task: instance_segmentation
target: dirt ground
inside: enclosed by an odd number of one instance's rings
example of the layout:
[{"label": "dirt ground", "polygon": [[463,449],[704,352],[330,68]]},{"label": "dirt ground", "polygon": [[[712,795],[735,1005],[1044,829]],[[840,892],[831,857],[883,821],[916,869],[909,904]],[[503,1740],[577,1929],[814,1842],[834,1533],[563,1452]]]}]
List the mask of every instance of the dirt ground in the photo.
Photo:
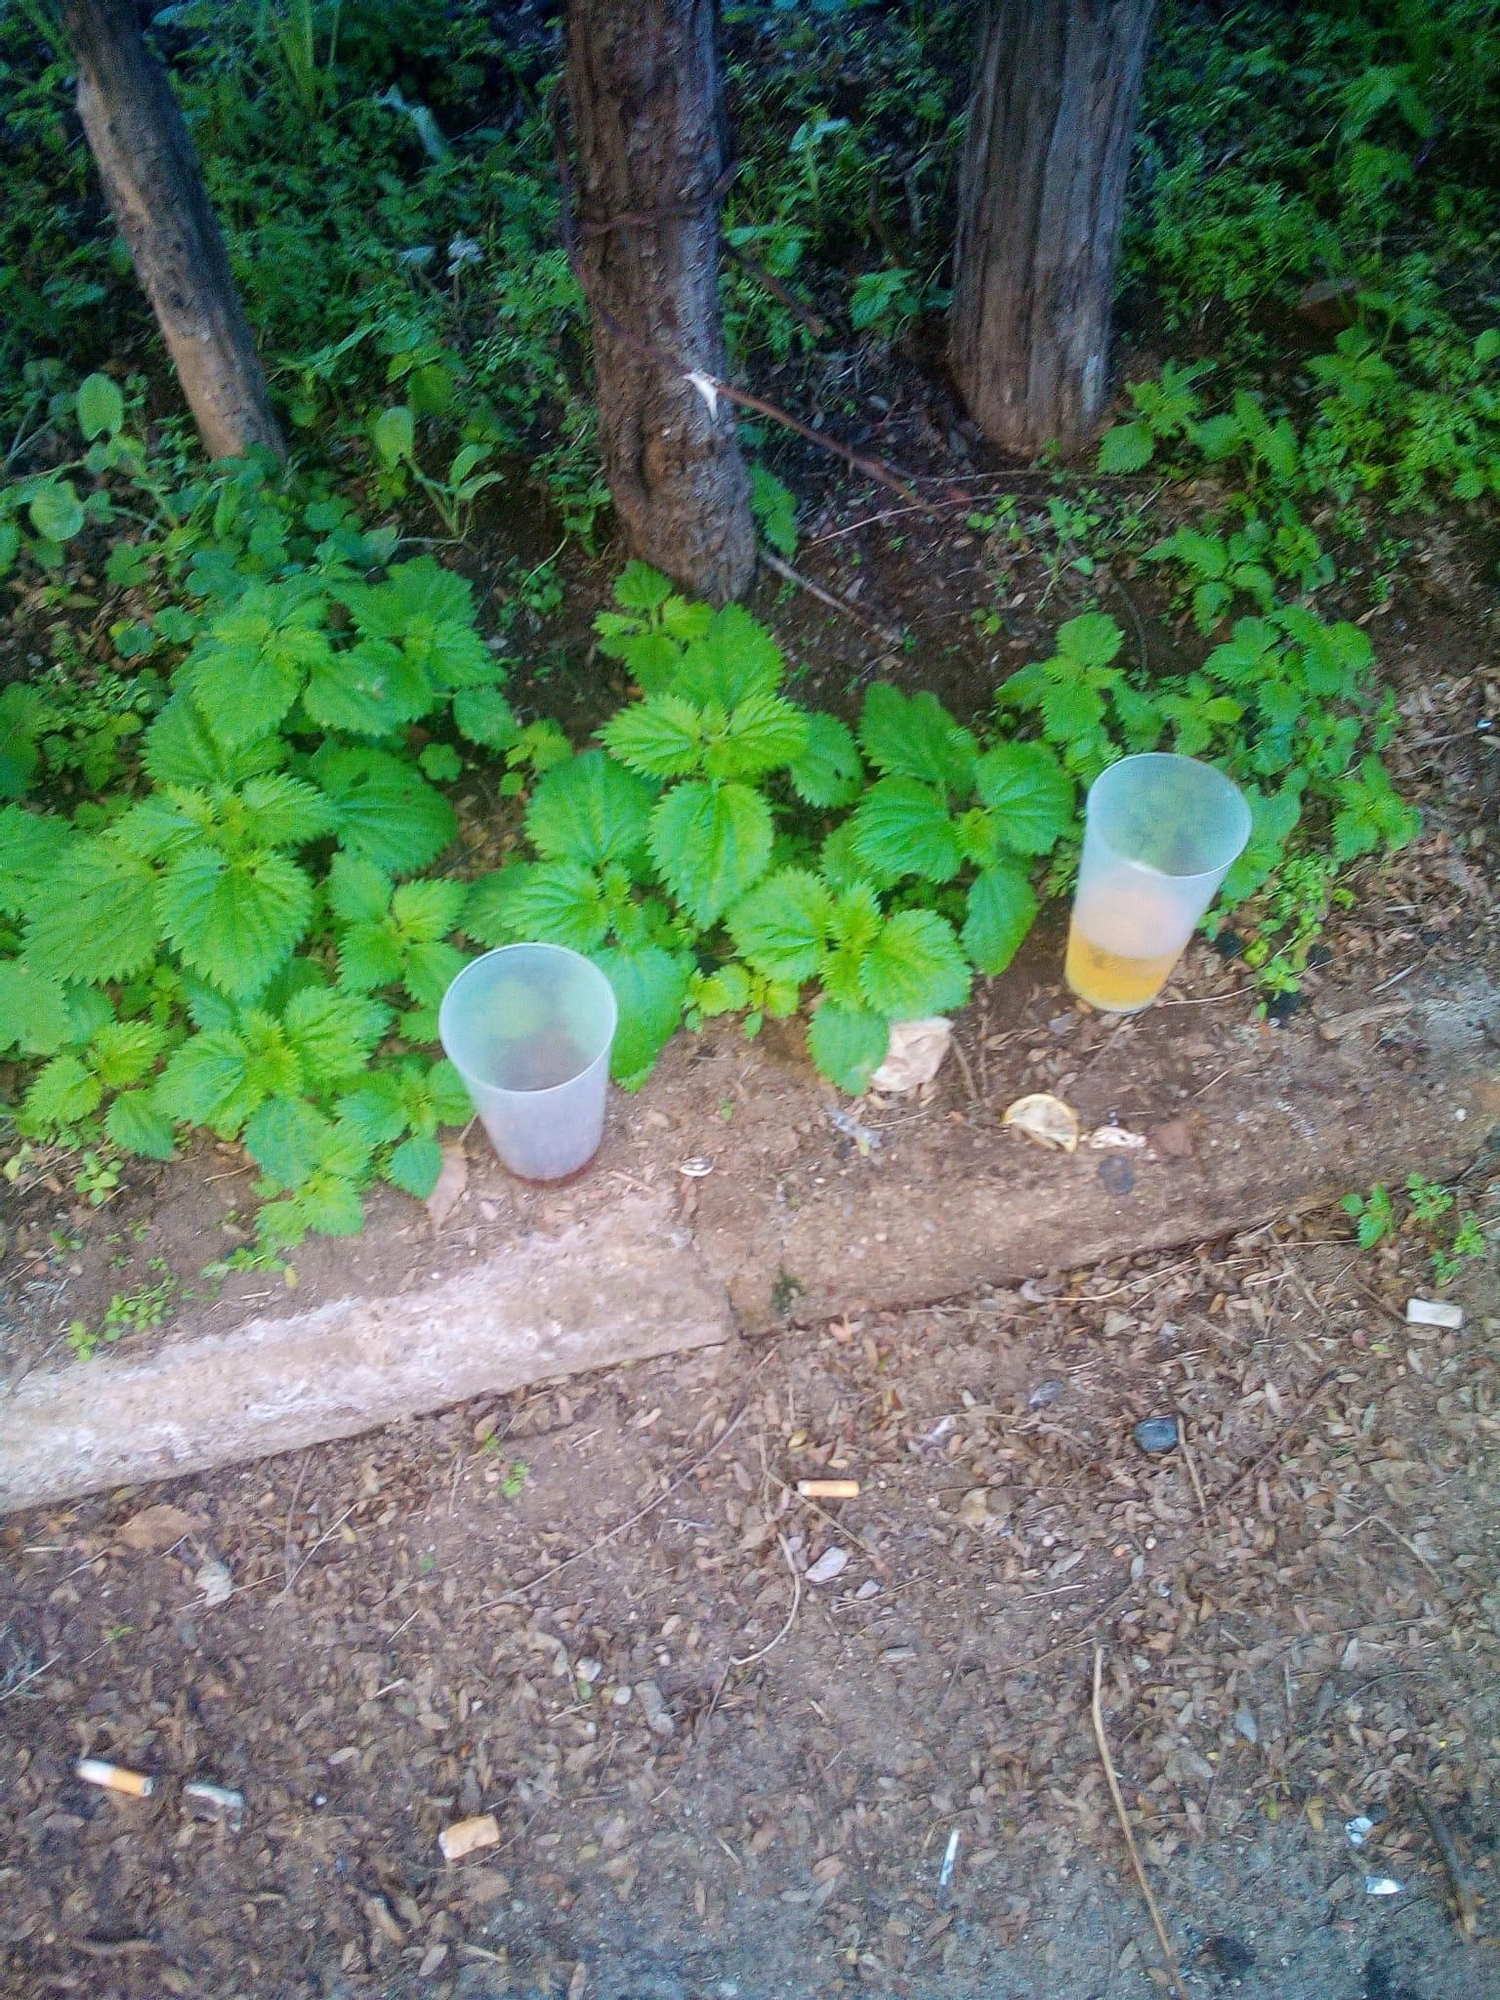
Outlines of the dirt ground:
[{"label": "dirt ground", "polygon": [[[1097,1644],[1107,1742],[1187,1992],[1275,2000],[1482,2000],[1500,1993],[1495,1865],[1500,1826],[1500,1294],[1493,1271],[1471,1264],[1458,1333],[1402,1325],[1406,1297],[1432,1288],[1427,1255],[1414,1239],[1357,1257],[1338,1218],[1317,1217],[1204,1248],[906,1315],[859,1318],[518,1394],[307,1454],[11,1520],[0,1533],[0,1957],[7,1996],[427,1996],[444,2000],[802,2000],[814,1994],[1125,2000],[1171,1990],[1110,1801],[1088,1707]],[[156,1776],[147,1801],[90,1788],[72,1774],[84,1754]],[[449,1822],[491,1812],[499,1843],[449,1865],[437,1845]],[[196,1819],[181,1785],[200,1779],[243,1793],[243,1823]],[[1131,1438],[1139,1419],[1174,1415],[1186,1444],[1149,1458]],[[1464,1940],[1433,1826],[1449,1841],[1476,1934]],[[808,1501],[794,1490],[809,1477],[857,1480],[856,1499]],[[1357,1851],[1344,1823],[1361,1813],[1375,1823]]]}]

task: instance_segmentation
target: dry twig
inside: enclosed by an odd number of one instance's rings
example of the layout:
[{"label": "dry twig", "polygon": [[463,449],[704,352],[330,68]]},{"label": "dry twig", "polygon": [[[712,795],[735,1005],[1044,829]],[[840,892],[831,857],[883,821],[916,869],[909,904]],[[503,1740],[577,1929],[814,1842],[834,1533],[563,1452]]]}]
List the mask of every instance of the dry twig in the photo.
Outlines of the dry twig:
[{"label": "dry twig", "polygon": [[1094,1731],[1106,1779],[1133,1869],[1144,1898],[1178,2000],[1190,2000],[1134,1837],[1105,1732],[1101,1696],[1103,1647],[1095,1644],[1091,1713]]},{"label": "dry twig", "polygon": [[1461,1934],[1467,1942],[1475,1937],[1478,1923],[1477,1900],[1471,1887],[1454,1843],[1437,1810],[1431,1806],[1421,1793],[1413,1790],[1412,1800],[1438,1851],[1450,1884],[1454,1914]]}]

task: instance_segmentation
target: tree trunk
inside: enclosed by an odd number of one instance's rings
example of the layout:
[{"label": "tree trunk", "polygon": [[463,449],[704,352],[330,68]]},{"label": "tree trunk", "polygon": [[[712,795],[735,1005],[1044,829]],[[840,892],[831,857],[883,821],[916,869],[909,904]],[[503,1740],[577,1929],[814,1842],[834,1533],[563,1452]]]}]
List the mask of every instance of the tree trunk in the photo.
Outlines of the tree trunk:
[{"label": "tree trunk", "polygon": [[568,0],[566,79],[576,146],[578,249],[591,311],[601,443],[613,504],[630,549],[697,595],[718,603],[742,594],[755,562],[749,484],[730,407],[712,408],[684,377],[689,369],[722,378],[726,365],[718,292],[720,182],[727,152],[717,41],[717,0]]},{"label": "tree trunk", "polygon": [[953,372],[973,418],[993,442],[1029,457],[1051,441],[1069,450],[1090,435],[1104,407],[1112,294],[1133,128],[1154,0],[990,0],[975,74],[961,176],[952,335]]},{"label": "tree trunk", "polygon": [[268,401],[267,389],[192,143],[164,70],[145,45],[134,0],[64,0],[63,17],[78,68],[77,107],[111,210],[129,248],[138,277],[154,311],[206,450],[216,459],[240,456],[257,443],[283,456],[285,449]]}]

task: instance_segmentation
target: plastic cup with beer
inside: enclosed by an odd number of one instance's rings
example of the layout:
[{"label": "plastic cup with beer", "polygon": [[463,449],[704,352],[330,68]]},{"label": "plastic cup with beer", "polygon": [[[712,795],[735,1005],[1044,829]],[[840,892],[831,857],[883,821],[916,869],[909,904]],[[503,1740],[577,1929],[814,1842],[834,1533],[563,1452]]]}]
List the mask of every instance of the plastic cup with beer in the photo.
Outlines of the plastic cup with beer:
[{"label": "plastic cup with beer", "polygon": [[1250,835],[1251,813],[1240,790],[1213,766],[1176,754],[1151,753],[1127,757],[1108,767],[1091,785],[1086,804],[1086,826],[1065,965],[1065,978],[1073,992],[1101,1012],[1133,1014],[1150,1004],[1165,984],[1194,929]]},{"label": "plastic cup with beer", "polygon": [[520,943],[489,952],[467,965],[447,988],[439,1013],[439,1036],[446,1054],[456,1067],[501,1161],[515,1174],[537,1181],[565,1178],[588,1164],[602,1141],[610,1056],[617,1020],[617,999],[603,971],[575,952],[552,944]]}]

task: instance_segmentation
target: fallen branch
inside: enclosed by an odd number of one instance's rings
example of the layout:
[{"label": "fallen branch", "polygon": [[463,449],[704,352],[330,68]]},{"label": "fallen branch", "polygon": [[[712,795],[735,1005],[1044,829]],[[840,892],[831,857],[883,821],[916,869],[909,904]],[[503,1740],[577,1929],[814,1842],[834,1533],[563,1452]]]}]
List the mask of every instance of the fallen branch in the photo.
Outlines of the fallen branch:
[{"label": "fallen branch", "polygon": [[745,1668],[762,1659],[785,1639],[791,1630],[799,1609],[802,1589],[800,1575],[793,1560],[789,1546],[784,1536],[778,1535],[778,1542],[792,1575],[794,1590],[791,1607],[783,1626],[769,1643],[746,1657],[731,1657],[730,1665],[737,1669]]},{"label": "fallen branch", "polygon": [[1413,1790],[1411,1794],[1413,1802],[1437,1849],[1450,1884],[1455,1917],[1461,1934],[1467,1942],[1475,1938],[1478,1922],[1477,1899],[1471,1887],[1454,1843],[1437,1810],[1430,1805],[1420,1792]]},{"label": "fallen branch", "polygon": [[1108,1786],[1135,1875],[1147,1906],[1177,2000],[1189,2000],[1161,1914],[1147,1877],[1131,1826],[1105,1732],[1101,1699],[1103,1647],[1095,1645],[1091,1710],[1094,1732]]},{"label": "fallen branch", "polygon": [[835,612],[845,616],[881,642],[887,651],[899,651],[901,642],[899,637],[867,618],[848,602],[793,568],[774,552],[762,547],[759,552],[760,561],[767,567]]}]

